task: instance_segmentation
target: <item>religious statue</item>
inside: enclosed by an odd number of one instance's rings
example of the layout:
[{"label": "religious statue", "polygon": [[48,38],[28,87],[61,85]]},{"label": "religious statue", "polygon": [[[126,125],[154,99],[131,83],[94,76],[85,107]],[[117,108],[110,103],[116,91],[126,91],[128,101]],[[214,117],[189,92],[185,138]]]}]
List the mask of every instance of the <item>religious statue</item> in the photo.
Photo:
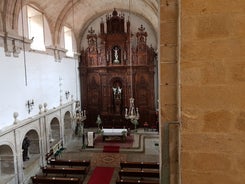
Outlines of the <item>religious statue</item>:
[{"label": "religious statue", "polygon": [[102,121],[99,114],[97,117],[96,123],[98,126],[98,132],[100,132],[100,124],[102,124]]},{"label": "religious statue", "polygon": [[122,97],[122,89],[119,85],[118,83],[116,87],[112,87],[113,93],[113,101],[114,109],[115,113],[119,114],[121,113]]},{"label": "religious statue", "polygon": [[114,50],[114,61],[112,62],[117,63],[121,62],[118,60],[119,54],[118,55],[119,50],[118,47],[116,47],[112,50]]},{"label": "religious statue", "polygon": [[75,131],[75,135],[80,137],[81,136],[83,135],[83,127],[81,119],[81,115],[79,110],[76,110],[76,124]]},{"label": "religious statue", "polygon": [[30,145],[30,139],[29,141],[28,137],[25,137],[22,144],[23,154],[23,161],[29,160],[28,153],[28,148]]},{"label": "religious statue", "polygon": [[119,87],[121,86],[119,86],[111,88],[113,89],[113,94],[115,99],[118,99],[116,98],[120,99],[121,98],[122,88]]}]

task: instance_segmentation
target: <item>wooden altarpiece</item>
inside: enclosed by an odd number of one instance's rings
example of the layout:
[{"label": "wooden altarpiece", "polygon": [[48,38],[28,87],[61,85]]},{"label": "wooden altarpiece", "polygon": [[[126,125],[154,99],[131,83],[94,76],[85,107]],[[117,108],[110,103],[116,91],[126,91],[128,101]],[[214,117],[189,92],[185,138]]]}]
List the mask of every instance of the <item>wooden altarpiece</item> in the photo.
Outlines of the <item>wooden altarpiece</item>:
[{"label": "wooden altarpiece", "polygon": [[[147,33],[142,25],[139,27],[138,32],[134,35],[130,30],[130,24],[129,20],[126,22],[123,14],[119,14],[115,9],[112,14],[106,16],[106,22],[101,21],[100,26],[100,32],[98,36],[93,28],[89,29],[87,36],[88,46],[87,48],[81,51],[81,61],[79,67],[81,90],[81,102],[83,109],[87,109],[87,118],[85,126],[90,127],[95,127],[97,115],[100,114],[103,127],[134,127],[130,122],[124,118],[125,108],[129,106],[129,98],[133,96],[135,99],[135,106],[139,108],[140,117],[139,122],[139,127],[142,127],[144,122],[152,123],[156,122],[155,94],[154,89],[154,75],[156,67],[154,63],[156,54],[153,48],[147,45]],[[131,42],[134,36],[136,38],[136,47]]]}]

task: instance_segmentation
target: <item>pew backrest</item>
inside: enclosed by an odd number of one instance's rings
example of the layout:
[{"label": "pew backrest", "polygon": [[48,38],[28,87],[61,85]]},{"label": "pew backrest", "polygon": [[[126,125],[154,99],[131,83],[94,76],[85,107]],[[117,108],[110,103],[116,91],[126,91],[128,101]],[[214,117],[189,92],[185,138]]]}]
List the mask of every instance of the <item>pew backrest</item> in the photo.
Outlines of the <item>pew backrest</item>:
[{"label": "pew backrest", "polygon": [[87,167],[72,167],[74,168],[66,167],[42,167],[42,172],[47,175],[48,174],[61,174],[65,175],[70,174],[86,175],[88,172],[89,168]]},{"label": "pew backrest", "polygon": [[71,166],[69,167],[78,166],[85,166],[89,167],[90,165],[90,160],[65,160],[61,159],[63,160],[59,159],[58,160],[56,159],[50,159],[49,164],[52,166],[56,166],[54,165],[61,166]]},{"label": "pew backrest", "polygon": [[159,180],[151,180],[143,179],[145,180],[135,179],[118,179],[116,182],[116,184],[136,184],[140,183],[145,184],[159,184]]},{"label": "pew backrest", "polygon": [[31,176],[32,183],[35,184],[42,184],[46,183],[51,184],[49,183],[56,184],[81,184],[82,182],[83,181],[79,178],[73,177],[57,177],[41,176],[33,176],[32,178]]},{"label": "pew backrest", "polygon": [[120,165],[121,169],[126,168],[138,168],[145,169],[143,168],[154,169],[159,169],[159,163],[157,162],[120,162]]},{"label": "pew backrest", "polygon": [[147,177],[158,178],[160,177],[159,170],[141,170],[133,169],[135,170],[131,169],[121,169],[118,173],[120,179],[125,176],[128,177]]}]

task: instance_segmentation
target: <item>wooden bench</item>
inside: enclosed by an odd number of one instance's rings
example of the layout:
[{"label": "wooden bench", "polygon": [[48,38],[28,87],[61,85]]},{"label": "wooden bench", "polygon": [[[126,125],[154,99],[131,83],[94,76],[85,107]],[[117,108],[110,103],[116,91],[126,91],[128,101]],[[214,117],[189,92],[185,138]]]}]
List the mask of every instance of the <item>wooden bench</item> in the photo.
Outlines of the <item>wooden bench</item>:
[{"label": "wooden bench", "polygon": [[90,160],[71,160],[57,159],[59,160],[55,159],[50,159],[49,162],[50,165],[53,166],[53,167],[57,165],[58,166],[67,166],[71,167],[76,166],[83,166],[90,167]]},{"label": "wooden bench", "polygon": [[49,152],[45,155],[46,161],[47,159],[47,162],[54,153],[52,148],[50,151],[51,152]]},{"label": "wooden bench", "polygon": [[116,184],[135,184],[139,183],[146,184],[158,184],[161,182],[158,180],[149,180],[143,179],[145,180],[135,179],[117,179]]},{"label": "wooden bench", "polygon": [[68,167],[42,167],[42,171],[44,175],[45,173],[47,177],[48,174],[63,174],[65,177],[68,173],[69,174],[86,175],[88,172],[89,168],[87,167],[76,167],[72,168]]},{"label": "wooden bench", "polygon": [[142,170],[134,169],[122,169],[118,172],[119,178],[120,179],[122,179],[122,177],[132,177],[143,178],[145,177],[158,178],[160,177],[159,170],[146,170],[140,169]]},{"label": "wooden bench", "polygon": [[157,162],[128,162],[124,161],[126,162],[120,162],[120,165],[121,169],[126,168],[138,168],[145,169],[143,168],[155,169],[159,169],[159,163]]},{"label": "wooden bench", "polygon": [[82,184],[82,180],[80,178],[72,177],[57,177],[41,176],[33,176],[32,178],[31,176],[32,183],[35,184],[47,184],[45,183],[49,184],[51,183],[54,184]]}]

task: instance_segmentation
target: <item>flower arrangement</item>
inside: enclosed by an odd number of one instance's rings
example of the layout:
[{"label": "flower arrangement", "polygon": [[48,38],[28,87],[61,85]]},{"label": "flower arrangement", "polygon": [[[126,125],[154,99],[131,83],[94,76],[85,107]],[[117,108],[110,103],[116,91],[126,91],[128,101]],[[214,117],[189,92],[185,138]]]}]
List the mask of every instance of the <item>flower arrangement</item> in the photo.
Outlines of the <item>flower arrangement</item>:
[{"label": "flower arrangement", "polygon": [[126,139],[126,137],[127,131],[123,130],[125,131],[122,131],[122,140],[125,141]]},{"label": "flower arrangement", "polygon": [[135,128],[135,132],[137,132],[138,119],[137,121],[137,119],[133,119],[130,121],[134,124]]},{"label": "flower arrangement", "polygon": [[98,133],[100,133],[100,125],[102,122],[101,117],[100,119],[100,115],[98,115],[97,118],[96,123],[98,126]]}]

